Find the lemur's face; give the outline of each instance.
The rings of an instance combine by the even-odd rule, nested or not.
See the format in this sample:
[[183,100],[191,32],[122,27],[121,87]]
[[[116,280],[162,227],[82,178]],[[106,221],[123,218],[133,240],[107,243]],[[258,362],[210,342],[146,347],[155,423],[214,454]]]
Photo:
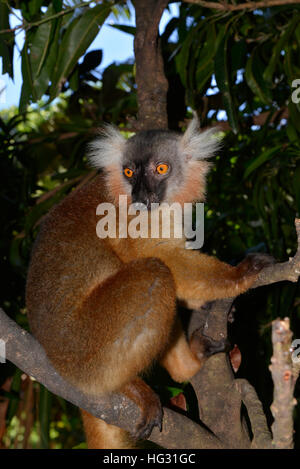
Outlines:
[[212,156],[219,147],[215,129],[199,132],[198,119],[194,118],[183,135],[171,131],[157,130],[141,131],[126,141],[118,130],[111,126],[104,127],[101,138],[94,141],[90,146],[90,161],[95,167],[104,169],[108,196],[117,205],[120,196],[126,195],[130,203],[142,203],[150,210],[152,202],[160,204],[164,202],[171,203],[176,202],[181,204],[204,200],[205,186],[205,177],[210,166],[206,159]]
[[157,131],[144,131],[129,139],[126,144],[122,164],[123,176],[126,184],[130,188],[132,203],[143,203],[148,209],[151,209],[151,203],[157,203],[168,202],[171,194],[179,185],[182,178],[182,169],[180,160],[178,154],[177,136],[169,132]]

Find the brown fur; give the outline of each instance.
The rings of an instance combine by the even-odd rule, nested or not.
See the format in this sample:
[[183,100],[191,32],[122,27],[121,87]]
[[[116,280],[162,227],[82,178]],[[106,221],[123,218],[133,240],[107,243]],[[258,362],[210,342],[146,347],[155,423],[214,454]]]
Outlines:
[[113,425],[110,425],[100,419],[96,418],[87,412],[82,410],[81,411],[82,418],[89,449],[126,449],[135,447],[134,443],[126,432],[125,432],[120,428]]
[[115,165],[111,165],[106,168],[107,175],[106,178],[107,187],[109,187],[109,195],[111,203],[118,204],[118,199],[120,194],[127,195],[129,205],[131,202],[131,197],[130,190],[128,189],[121,172],[119,166]]
[[[138,239],[99,239],[96,234],[96,208],[99,203],[114,200],[118,193],[127,193],[120,175],[111,168],[106,179],[99,175],[85,186],[73,192],[58,205],[52,209],[44,222],[34,248],[28,274],[26,298],[31,329],[45,349],[48,356],[61,375],[83,390],[97,394],[116,390],[125,392],[140,405],[145,415],[144,421],[150,425],[159,406],[152,391],[137,381],[137,375],[158,358],[176,380],[181,381],[188,379],[200,369],[202,362],[191,352],[180,326],[175,321],[175,310],[176,298],[183,300],[190,306],[197,306],[212,299],[235,296],[249,288],[257,276],[257,271],[251,269],[251,263],[245,263],[236,268],[225,264],[215,258],[184,249],[184,240]],[[121,430],[106,424],[83,412],[84,425],[90,448],[108,447],[115,448],[129,445],[128,435]],[[188,192],[188,186],[176,197],[182,204],[189,193],[193,198],[203,193],[203,188],[196,188],[196,166],[198,167],[198,183],[203,180],[206,168],[193,165],[192,188]]]

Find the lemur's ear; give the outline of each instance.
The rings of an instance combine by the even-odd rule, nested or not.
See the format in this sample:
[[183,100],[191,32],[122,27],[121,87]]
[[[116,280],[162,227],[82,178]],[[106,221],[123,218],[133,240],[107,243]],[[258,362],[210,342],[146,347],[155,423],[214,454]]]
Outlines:
[[204,159],[212,157],[221,146],[221,139],[217,135],[219,131],[217,127],[200,132],[199,120],[195,112],[194,116],[187,129],[183,135],[180,140],[180,151],[183,156],[188,160],[190,159],[198,161]]
[[120,164],[124,150],[126,140],[117,129],[113,126],[108,124],[101,129],[99,133],[100,137],[93,141],[89,146],[89,154],[88,158],[91,165],[96,168],[104,168],[111,165]]

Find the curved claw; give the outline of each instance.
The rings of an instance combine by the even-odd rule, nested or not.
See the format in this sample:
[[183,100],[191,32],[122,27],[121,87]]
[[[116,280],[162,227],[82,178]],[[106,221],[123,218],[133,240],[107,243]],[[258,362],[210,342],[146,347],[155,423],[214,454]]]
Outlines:
[[159,398],[151,388],[140,378],[136,378],[125,386],[122,392],[133,401],[140,408],[141,416],[137,424],[131,429],[130,433],[134,439],[147,439],[156,425],[161,431],[162,427],[162,421],[163,413],[161,403]]
[[136,439],[147,439],[150,435],[154,427],[157,426],[161,432],[162,430],[162,424],[163,412],[162,407],[159,401],[159,405],[156,410],[156,415],[153,415],[154,408],[150,413],[151,414],[144,415],[134,431],[133,430],[132,436]]

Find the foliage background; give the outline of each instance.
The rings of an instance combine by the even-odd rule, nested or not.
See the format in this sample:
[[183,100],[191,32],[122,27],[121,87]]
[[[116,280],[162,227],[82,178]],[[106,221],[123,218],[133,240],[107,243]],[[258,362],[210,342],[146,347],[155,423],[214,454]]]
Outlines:
[[[295,252],[296,238],[293,221],[300,212],[300,105],[291,101],[293,80],[300,78],[300,5],[281,6],[252,11],[222,12],[181,2],[179,18],[171,18],[161,38],[166,72],[169,81],[168,108],[170,129],[178,130],[184,128],[192,108],[197,110],[203,127],[219,124],[224,133],[224,145],[209,176],[206,209],[205,250],[230,263],[236,263],[250,251],[265,251],[282,261]],[[135,34],[135,27],[122,26],[122,18],[130,13],[125,2],[83,2],[54,0],[0,1],[0,30],[9,30],[10,15],[17,13],[26,32],[26,40],[21,54],[23,85],[19,109],[11,108],[0,113],[0,213],[1,235],[0,246],[1,270],[0,303],[4,310],[23,327],[28,328],[24,298],[25,282],[31,247],[42,219],[49,209],[77,185],[85,182],[92,175],[86,164],[86,146],[103,122],[112,122],[128,133],[137,113],[134,63],[115,63],[106,68],[100,81],[94,72],[101,63],[102,51],[85,52],[109,13],[114,11],[119,21],[116,27],[130,34]],[[84,447],[84,438],[78,412],[72,405],[51,394],[43,387],[8,363],[0,366],[0,441],[3,448],[63,448]],[[238,372],[238,377],[246,377],[256,388],[271,423],[269,407],[272,400],[272,383],[268,367],[271,355],[270,322],[275,318],[289,316],[295,338],[300,337],[300,285],[284,282],[248,293],[237,300],[235,321],[230,328],[232,342],[237,344],[242,354],[242,363]],[[2,58],[2,72],[13,76],[13,56],[15,31],[0,33],[0,54]],[[182,389],[163,375],[155,385],[166,402]],[[299,405],[295,409],[295,446],[300,448]],[[184,388],[190,413],[193,417],[193,396],[187,384]],[[295,396],[299,402],[300,392],[298,383]]]

